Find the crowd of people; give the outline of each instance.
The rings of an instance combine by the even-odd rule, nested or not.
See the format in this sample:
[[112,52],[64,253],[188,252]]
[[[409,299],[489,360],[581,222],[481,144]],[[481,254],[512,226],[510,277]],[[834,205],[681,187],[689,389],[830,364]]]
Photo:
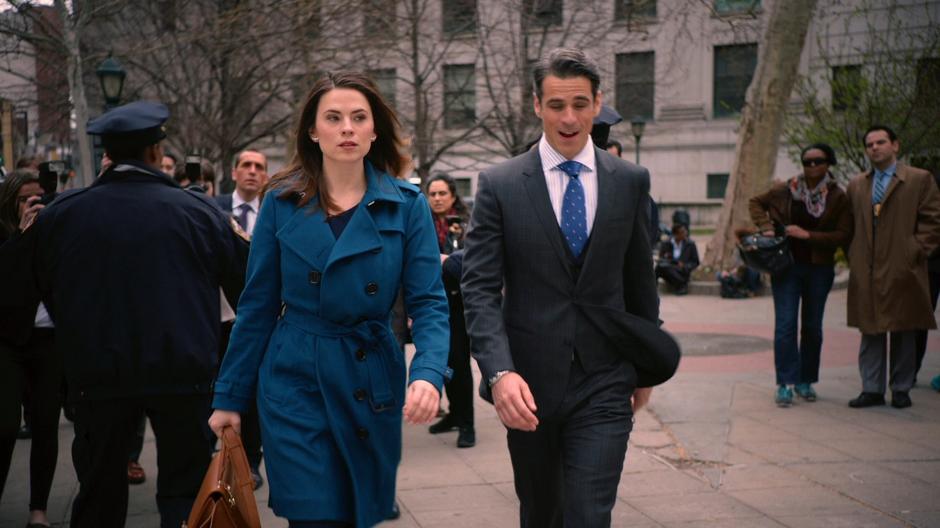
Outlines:
[[[661,244],[658,208],[650,197],[647,169],[620,159],[621,147],[606,136],[617,115],[604,114],[598,67],[581,50],[555,49],[533,67],[533,108],[544,130],[528,152],[481,172],[471,212],[449,174],[432,174],[421,190],[401,177],[409,168],[398,118],[367,74],[331,72],[316,80],[298,111],[288,166],[269,177],[266,155],[250,148],[235,156],[232,194],[218,194],[214,166],[203,160],[180,160],[163,149],[168,108],[155,102],[131,102],[89,122],[88,133],[100,136],[106,156],[95,184],[48,198],[34,168],[17,169],[0,186],[0,332],[0,495],[7,477],[24,406],[28,408],[32,432],[28,528],[50,526],[46,511],[56,461],[60,408],[67,407],[74,422],[73,461],[80,486],[70,514],[72,527],[122,527],[125,522],[129,486],[148,478],[139,461],[147,419],[157,442],[157,503],[163,528],[177,528],[186,520],[221,432],[229,426],[241,434],[256,488],[268,483],[271,508],[293,528],[368,527],[398,515],[394,489],[402,448],[402,423],[427,424],[430,435],[456,432],[457,448],[475,447],[473,356],[483,377],[479,391],[505,425],[522,527],[609,526],[634,415],[678,368],[679,345],[660,328],[657,277],[682,296],[700,260],[687,215],[678,215]],[[825,143],[802,150],[803,173],[776,184],[749,203],[755,231],[765,236],[788,235],[794,264],[771,278],[775,315],[776,403],[817,398],[824,306],[833,282],[836,249],[844,246],[850,263],[849,324],[862,330],[860,362],[864,390],[851,407],[885,404],[885,359],[890,341],[892,406],[907,407],[940,287],[926,260],[940,243],[940,193],[929,173],[897,163],[898,137],[886,126],[874,126],[862,139],[874,170],[859,174],[844,191],[829,171],[837,156]],[[405,362],[404,336],[415,344],[411,363]]]

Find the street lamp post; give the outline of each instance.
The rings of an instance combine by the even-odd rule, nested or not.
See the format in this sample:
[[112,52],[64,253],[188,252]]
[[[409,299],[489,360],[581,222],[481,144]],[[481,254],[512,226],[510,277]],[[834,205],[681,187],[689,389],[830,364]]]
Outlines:
[[[99,80],[105,102],[103,109],[105,113],[119,104],[126,75],[126,71],[118,61],[109,55],[105,60],[100,63],[95,72]],[[95,174],[100,174],[101,170],[101,161],[104,154],[100,136],[95,135],[93,141],[93,146],[94,166]]]
[[96,68],[96,75],[98,76],[105,102],[105,111],[109,110],[119,104],[126,74],[121,64],[114,57],[109,56]]
[[642,136],[643,135],[646,123],[641,117],[635,117],[631,122],[631,128],[635,141],[635,161],[638,166],[640,162],[640,144]]

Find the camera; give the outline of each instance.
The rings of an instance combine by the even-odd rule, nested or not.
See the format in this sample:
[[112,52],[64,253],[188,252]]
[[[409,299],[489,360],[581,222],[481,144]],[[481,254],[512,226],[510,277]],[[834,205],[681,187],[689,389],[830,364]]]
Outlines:
[[39,183],[45,194],[40,201],[43,205],[47,205],[55,199],[58,183],[60,182],[64,184],[68,178],[68,171],[65,162],[60,160],[42,162],[39,165]]
[[444,218],[448,226],[450,226],[456,224],[463,224],[463,218],[457,215],[448,215]]

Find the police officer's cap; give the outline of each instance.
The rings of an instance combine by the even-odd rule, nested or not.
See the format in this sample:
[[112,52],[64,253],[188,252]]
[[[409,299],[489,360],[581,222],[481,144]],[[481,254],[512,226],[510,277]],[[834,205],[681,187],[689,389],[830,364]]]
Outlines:
[[138,101],[117,107],[96,118],[89,121],[87,127],[87,133],[94,135],[101,135],[104,148],[127,147],[146,147],[157,143],[166,137],[163,125],[169,117],[169,112],[166,106],[160,103],[147,101]]

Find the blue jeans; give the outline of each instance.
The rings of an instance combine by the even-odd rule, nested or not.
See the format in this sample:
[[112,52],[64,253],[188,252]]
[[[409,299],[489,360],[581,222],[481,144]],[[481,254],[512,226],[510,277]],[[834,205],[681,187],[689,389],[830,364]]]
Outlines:
[[[796,263],[787,272],[771,277],[775,314],[774,352],[777,385],[818,382],[821,348],[823,339],[822,326],[825,304],[834,279],[834,266]],[[798,314],[800,318],[800,338],[797,344]]]

